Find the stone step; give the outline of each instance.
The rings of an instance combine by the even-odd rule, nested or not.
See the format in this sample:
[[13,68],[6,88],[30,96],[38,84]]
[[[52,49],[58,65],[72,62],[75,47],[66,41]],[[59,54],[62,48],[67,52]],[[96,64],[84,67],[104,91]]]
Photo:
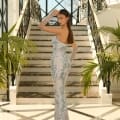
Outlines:
[[[42,81],[38,80],[40,81],[20,81],[19,86],[24,86],[22,87],[26,86],[29,87],[27,86],[31,87],[36,86],[42,87],[40,86],[47,86],[45,87],[49,86],[53,86],[54,84],[53,85],[53,80],[49,81]],[[83,82],[79,80],[79,81],[74,80],[76,81],[72,80],[71,82],[68,78],[66,81],[66,86],[75,86],[73,87],[79,86],[83,86]],[[92,79],[91,86],[95,85],[93,86],[98,85],[98,81],[93,80],[95,81],[93,81]]]
[[[6,96],[6,89],[8,88],[1,88],[0,91],[0,98],[3,97],[5,94]],[[0,99],[0,100],[1,100],[2,99]]]
[[[54,98],[54,93],[52,92],[47,92],[49,93],[45,92],[26,92],[28,93],[24,92],[18,92],[20,93],[16,96],[19,98],[21,97],[26,98]],[[79,98],[84,96],[81,94],[81,92],[75,92],[75,94],[74,94],[70,92],[68,92],[70,93],[66,92],[66,95],[69,99],[70,97],[73,98]],[[95,96],[94,95],[94,97],[95,97]]]
[[[55,104],[55,102],[54,98],[17,98],[17,104]],[[101,99],[99,97],[97,98],[96,98],[92,97],[94,98],[89,98],[89,95],[88,97],[78,98],[67,98],[66,100],[67,104],[100,104]]]
[[[20,81],[19,86],[22,87],[52,87],[54,85],[54,81],[53,80],[47,81],[43,80],[45,81],[39,81],[41,80],[37,81]],[[70,81],[68,78],[65,83],[66,86],[68,87],[72,86],[73,87],[83,87],[83,81],[79,80],[79,81],[76,80],[72,81],[74,80]],[[93,80],[92,79],[90,86],[98,86],[99,81]]]
[[[34,45],[47,46],[52,46],[52,42],[51,41],[47,41],[41,40],[43,41],[39,40],[32,40],[32,41]],[[84,47],[90,47],[90,45],[89,41],[76,41],[76,44],[79,46],[84,46],[82,47],[86,46]]]
[[[71,26],[71,29],[74,31],[86,31],[87,29],[87,25],[81,25],[79,26]],[[40,30],[40,29],[37,24],[32,24],[31,29],[32,30]],[[60,26],[53,26],[57,28]]]
[[[40,73],[46,72],[50,72],[51,70],[51,68],[49,67],[34,67],[36,68],[30,67],[24,67],[22,70],[22,72],[31,72],[29,73],[35,72],[39,72],[37,73],[41,72]],[[83,71],[83,67],[80,68],[80,67],[76,68],[71,68],[70,72],[82,73],[80,72]]]
[[[35,57],[28,57],[27,56],[26,61],[29,60],[50,60],[52,58],[47,58]],[[73,58],[73,60],[94,60],[91,58],[85,57],[87,58]],[[92,56],[91,55],[91,57],[92,57]]]
[[[36,80],[34,81],[38,80],[42,81],[44,77],[44,81],[48,81],[52,80],[51,73],[52,72],[21,72],[21,80],[19,81],[25,81],[28,80],[29,81]],[[82,79],[83,74],[80,72],[70,72],[68,78],[69,81],[74,81],[72,80],[77,81],[83,80]],[[97,75],[93,74],[92,81],[96,81],[97,79],[96,80],[96,76]]]
[[[27,93],[33,92],[44,93],[42,94],[47,93],[51,93],[51,91],[53,95],[54,91],[54,87],[52,86],[39,86],[41,87],[37,86],[31,86],[33,87],[27,86],[19,86],[18,91],[18,92],[22,92]],[[83,92],[83,86],[74,86],[76,87],[72,86],[65,86],[65,92],[68,93],[73,93],[78,92],[76,93],[80,92],[79,93]],[[92,92],[96,93],[95,92],[98,93],[97,89],[98,91],[98,87],[96,84],[94,87],[93,85],[90,89],[93,91]],[[91,92],[90,90],[88,91]],[[92,90],[94,89],[94,91]]]
[[[26,54],[27,59],[28,58],[32,58],[45,59],[51,59],[51,53],[28,53],[30,54]],[[92,59],[91,53],[79,53],[78,55],[77,53],[74,59]]]
[[[28,67],[26,66],[30,67],[29,66],[35,67],[39,67],[40,65],[40,67],[45,66],[50,66],[51,62],[51,60],[26,60],[26,64],[23,66]],[[86,64],[92,60],[73,60],[71,64],[73,64],[71,65],[77,67],[78,66],[82,66]]]
[[[24,92],[18,92],[20,93],[16,96],[19,98],[21,97],[26,98],[54,98],[54,92],[47,92],[49,93],[45,92],[26,92],[28,93]],[[66,94],[67,98],[71,98],[69,97],[74,98],[78,98],[83,97],[83,94],[80,92],[75,92],[74,94],[71,92],[66,92]]]
[[[52,46],[48,47],[44,46],[38,46],[38,48],[35,44],[35,46],[32,46],[29,51],[32,52],[42,52],[47,53],[45,52],[51,53],[53,49],[52,50]],[[91,47],[89,46],[80,46],[78,47],[76,52],[79,53],[83,53],[81,52],[86,53],[92,53]],[[67,52],[71,52],[72,50],[71,46],[70,48],[69,46]]]
[[[44,31],[38,30],[31,30],[30,32],[30,36],[35,35],[36,36],[40,36],[38,35],[43,36],[47,36],[45,35],[49,36],[53,36],[54,34],[53,33],[49,33]],[[76,36],[82,36],[80,35],[84,36],[89,34],[88,33],[87,31],[81,31],[83,30],[79,31],[73,31],[73,35]]]
[[[35,72],[31,71],[33,72],[21,72],[21,75],[24,76],[46,76],[44,75],[49,76],[51,75],[51,74],[50,70],[49,72]],[[82,75],[81,72],[70,72],[69,76],[81,76]]]
[[6,94],[7,96],[6,91],[7,88],[1,88],[0,91],[0,103],[2,101],[6,101],[6,96],[7,98]]
[[[31,37],[30,35],[28,39],[33,40],[52,40],[53,36],[41,36],[31,35]],[[75,41],[80,40],[88,40],[88,36],[74,36],[74,39]]]
[[[30,47],[30,51],[26,55],[27,59],[26,57],[27,64],[23,66],[22,72],[20,78],[17,96],[17,103],[20,104],[25,104],[23,103],[29,104],[33,103],[34,104],[41,103],[45,104],[50,103],[54,103],[54,81],[52,80],[51,71],[51,63],[52,47],[51,39],[53,38],[54,34],[42,31],[39,28],[35,23],[31,27],[30,34],[29,38],[33,44],[33,46],[28,46]],[[78,46],[78,50],[75,57],[72,61],[72,66],[67,80],[66,81],[65,87],[65,91],[67,98],[72,103],[76,103],[78,102],[71,101],[71,99],[76,101],[80,98],[84,98],[83,91],[83,84],[81,80],[83,76],[82,74],[83,66],[93,59],[92,52],[90,44],[88,37],[87,26],[85,25],[82,25],[78,26],[72,26],[73,33],[74,35],[74,39],[76,42]],[[87,97],[96,98],[99,96],[98,91],[99,91],[98,82],[96,79],[96,75],[94,73],[92,76],[91,88],[89,89]],[[67,53],[70,57],[72,49],[71,45],[68,45],[68,48]],[[46,101],[41,101],[44,99]]]
[[[29,76],[25,75],[21,75],[20,82],[24,81],[33,82],[37,82],[35,81],[42,82],[50,82],[51,84],[52,80],[52,76],[51,75],[47,76],[46,75],[44,76],[43,76],[39,75],[41,76],[28,75]],[[68,80],[65,82],[79,82],[79,84],[82,78],[82,75],[79,76],[68,76]],[[96,81],[96,76],[94,75],[93,74],[92,81]]]
[[[19,91],[17,95],[18,98],[24,97],[22,98],[54,98],[54,89],[53,85],[52,87],[37,87],[31,86],[33,87],[19,87],[18,91]],[[83,91],[83,87],[82,86],[80,87],[70,87],[72,86],[68,87],[66,85],[65,90],[65,94],[67,98],[77,98],[84,97]],[[99,92],[98,87],[99,86],[92,86],[89,90],[87,96],[88,97],[98,97],[99,95],[98,90]]]
[[[40,92],[18,92],[20,93],[16,96],[19,98],[19,97],[28,98],[54,98],[54,92],[50,92],[52,91],[48,92],[42,92],[44,91]],[[80,91],[79,89],[78,92],[72,91],[73,92],[69,92],[65,91],[66,97],[69,98],[77,98],[84,97],[83,90]],[[97,87],[92,87],[89,92],[87,96],[92,97],[97,97],[98,95],[97,89],[98,91]],[[93,94],[91,94],[92,91]],[[82,87],[81,89],[83,89]],[[54,91],[54,89],[52,90]],[[94,88],[94,92],[93,90]]]
[[[38,68],[36,69],[47,68],[51,68],[51,64],[43,64],[45,65],[41,64],[27,64],[23,66],[23,69],[29,69],[34,68],[32,69]],[[81,64],[83,65],[73,65],[70,67],[75,68],[80,68],[80,69],[85,65]]]

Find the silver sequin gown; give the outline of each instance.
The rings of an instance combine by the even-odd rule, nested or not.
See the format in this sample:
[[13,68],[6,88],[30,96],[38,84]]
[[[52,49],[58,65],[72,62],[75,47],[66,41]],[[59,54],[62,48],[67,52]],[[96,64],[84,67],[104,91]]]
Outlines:
[[71,67],[69,66],[71,66],[71,62],[70,57],[66,52],[66,51],[68,48],[67,44],[65,44],[60,41],[55,37],[52,39],[53,51],[51,61],[51,72],[54,85],[55,99],[55,120],[69,120],[69,116],[68,114],[65,94],[65,83],[68,77],[69,72]]

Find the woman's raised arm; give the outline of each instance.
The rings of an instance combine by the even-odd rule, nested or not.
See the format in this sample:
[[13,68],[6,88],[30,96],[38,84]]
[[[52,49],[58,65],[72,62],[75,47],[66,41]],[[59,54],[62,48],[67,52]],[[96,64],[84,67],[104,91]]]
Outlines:
[[57,16],[59,12],[58,10],[53,10],[52,12],[47,15],[49,16],[47,16],[43,19],[42,20],[40,23],[43,25],[46,25],[53,16]]
[[56,34],[59,34],[63,31],[59,28],[57,28],[50,26],[46,26],[46,25],[53,16],[57,16],[59,12],[58,10],[55,10],[53,11],[40,22],[39,26],[41,30],[45,31]]

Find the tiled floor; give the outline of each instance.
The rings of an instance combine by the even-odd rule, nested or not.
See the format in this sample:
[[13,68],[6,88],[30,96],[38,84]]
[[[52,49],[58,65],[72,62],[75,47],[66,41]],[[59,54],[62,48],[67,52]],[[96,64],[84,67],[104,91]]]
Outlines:
[[[11,105],[7,104],[9,105],[1,105],[0,110],[0,120],[54,120],[54,105],[49,104],[39,105],[41,104],[31,105]],[[114,103],[113,105],[109,105],[93,104],[74,104],[68,105],[69,112],[69,116],[70,120],[120,120],[120,103]]]

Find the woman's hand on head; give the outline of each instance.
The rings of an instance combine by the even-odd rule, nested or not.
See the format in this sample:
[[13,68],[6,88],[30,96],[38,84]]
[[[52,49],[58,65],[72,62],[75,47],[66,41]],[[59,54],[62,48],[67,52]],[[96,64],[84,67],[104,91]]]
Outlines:
[[58,10],[53,10],[51,14],[53,16],[57,16],[59,12]]

